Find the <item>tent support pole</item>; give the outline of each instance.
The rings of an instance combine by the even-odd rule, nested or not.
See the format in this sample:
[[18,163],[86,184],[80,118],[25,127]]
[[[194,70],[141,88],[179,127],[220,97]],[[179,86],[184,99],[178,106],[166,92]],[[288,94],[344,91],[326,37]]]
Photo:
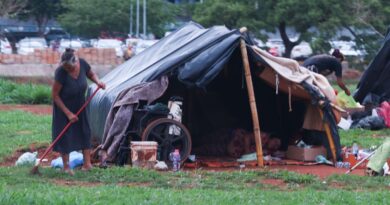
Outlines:
[[245,72],[245,76],[248,93],[253,123],[253,130],[255,138],[256,146],[257,160],[258,166],[262,167],[264,166],[263,157],[260,128],[258,115],[255,97],[252,79],[251,74],[248,57],[245,41],[241,39],[240,45],[243,63],[244,68]]
[[[325,122],[324,120],[324,128],[326,133],[330,148],[332,153],[333,163],[336,164],[336,151],[334,143],[330,129],[328,122]],[[324,114],[323,112],[320,108],[319,110],[321,118],[322,120],[324,116]]]

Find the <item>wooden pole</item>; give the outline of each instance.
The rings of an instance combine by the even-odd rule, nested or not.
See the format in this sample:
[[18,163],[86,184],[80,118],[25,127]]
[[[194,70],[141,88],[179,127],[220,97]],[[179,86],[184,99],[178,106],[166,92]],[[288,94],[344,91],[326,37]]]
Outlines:
[[256,149],[258,166],[263,167],[264,165],[263,159],[263,155],[261,139],[261,135],[259,121],[256,103],[253,85],[251,74],[248,57],[245,41],[242,38],[240,44],[243,63],[244,68],[245,72],[246,83],[248,92],[249,100],[251,111],[253,123],[253,130],[255,138],[256,145]]
[[[331,150],[332,154],[331,152],[333,159],[333,163],[335,164],[337,159],[336,155],[336,151],[333,139],[328,122],[325,122],[324,120],[324,126],[327,137]],[[319,110],[321,119],[323,119],[323,117],[324,115],[322,110],[320,108]]]

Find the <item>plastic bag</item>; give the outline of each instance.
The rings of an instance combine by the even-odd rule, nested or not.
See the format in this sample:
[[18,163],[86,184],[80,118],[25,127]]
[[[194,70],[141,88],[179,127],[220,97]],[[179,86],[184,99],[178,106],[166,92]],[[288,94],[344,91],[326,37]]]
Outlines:
[[[72,170],[73,169],[79,166],[83,165],[83,155],[81,153],[74,151],[69,154],[69,166]],[[52,159],[51,166],[54,168],[63,168],[63,162],[61,157],[59,157],[53,160]]]
[[381,117],[375,116],[369,116],[364,118],[363,118],[358,121],[353,123],[351,127],[352,128],[360,128],[372,130],[379,130],[385,128],[386,128],[386,126],[385,122]]
[[36,152],[30,153],[32,152],[27,152],[25,153],[24,153],[19,157],[15,163],[15,166],[30,165],[32,166],[35,165],[36,159],[38,153]]

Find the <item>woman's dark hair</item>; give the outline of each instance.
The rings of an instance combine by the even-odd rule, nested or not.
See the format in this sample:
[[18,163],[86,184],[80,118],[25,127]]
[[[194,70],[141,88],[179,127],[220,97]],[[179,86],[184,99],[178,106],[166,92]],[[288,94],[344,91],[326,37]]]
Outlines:
[[333,56],[341,60],[342,61],[345,59],[343,54],[341,53],[339,49],[334,49],[333,53],[332,51],[332,56]]
[[75,51],[75,50],[70,48],[66,48],[65,52],[61,55],[61,63],[64,64],[74,64],[76,62]]

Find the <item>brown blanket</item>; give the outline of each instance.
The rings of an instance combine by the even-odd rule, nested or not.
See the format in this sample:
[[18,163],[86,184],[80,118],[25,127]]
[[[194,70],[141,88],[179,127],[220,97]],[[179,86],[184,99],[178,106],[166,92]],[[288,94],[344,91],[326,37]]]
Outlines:
[[103,161],[112,161],[116,156],[120,143],[125,132],[127,127],[130,123],[135,105],[141,100],[147,101],[147,105],[151,103],[160,97],[164,94],[168,86],[168,79],[165,75],[159,79],[154,81],[140,84],[129,88],[124,90],[118,95],[109,112],[106,121],[103,136],[103,143],[99,147],[99,154]]

